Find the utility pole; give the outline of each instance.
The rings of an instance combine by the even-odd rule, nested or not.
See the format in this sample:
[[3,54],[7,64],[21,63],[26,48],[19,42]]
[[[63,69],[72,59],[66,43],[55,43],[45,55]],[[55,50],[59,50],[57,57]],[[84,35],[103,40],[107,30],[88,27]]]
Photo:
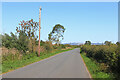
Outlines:
[[40,5],[39,12],[39,39],[38,52],[38,56],[40,56],[40,35],[41,23],[41,11],[42,9]]

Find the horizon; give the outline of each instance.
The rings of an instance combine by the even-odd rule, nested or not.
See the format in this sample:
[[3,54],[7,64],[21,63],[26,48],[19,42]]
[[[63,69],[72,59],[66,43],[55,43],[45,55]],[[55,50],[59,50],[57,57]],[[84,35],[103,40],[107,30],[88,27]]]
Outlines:
[[37,22],[39,21],[39,7],[42,6],[41,21],[41,40],[46,41],[48,37],[48,35],[54,26],[54,25],[59,24],[63,25],[66,29],[64,36],[64,40],[61,42],[64,43],[77,42],[84,43],[84,42],[89,40],[90,41],[93,43],[103,43],[106,41],[110,41],[114,43],[116,43],[118,40],[118,6],[117,2],[77,2],[72,3],[66,2],[50,2],[52,3],[46,2],[36,2],[32,3],[28,2],[23,2],[17,3],[19,2],[13,2],[9,3],[3,2],[2,7],[2,15],[3,13],[2,20],[3,21],[2,28],[2,33],[5,33],[10,34],[10,32],[16,33],[16,28],[18,25],[20,21],[24,20],[26,21],[32,19]]

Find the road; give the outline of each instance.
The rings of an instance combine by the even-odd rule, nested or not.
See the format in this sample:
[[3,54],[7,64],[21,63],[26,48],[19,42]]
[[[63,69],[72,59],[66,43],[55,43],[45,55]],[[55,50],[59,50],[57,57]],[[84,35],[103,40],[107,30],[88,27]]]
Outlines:
[[89,73],[87,71],[82,59],[80,55],[80,50],[81,49],[77,48],[76,49],[65,52],[63,52],[59,54],[43,60],[29,65],[22,68],[17,69],[15,70],[2,75],[3,78],[90,78]]

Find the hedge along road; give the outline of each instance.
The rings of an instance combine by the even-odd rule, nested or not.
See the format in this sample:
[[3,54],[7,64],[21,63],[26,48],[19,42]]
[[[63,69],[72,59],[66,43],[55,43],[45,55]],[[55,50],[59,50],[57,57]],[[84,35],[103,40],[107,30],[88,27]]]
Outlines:
[[63,52],[59,54],[43,60],[29,65],[22,68],[17,69],[15,70],[2,75],[3,78],[90,78],[90,75],[86,68],[86,66],[85,66],[83,61],[80,55],[80,50],[81,49],[77,48],[76,49],[65,52]]

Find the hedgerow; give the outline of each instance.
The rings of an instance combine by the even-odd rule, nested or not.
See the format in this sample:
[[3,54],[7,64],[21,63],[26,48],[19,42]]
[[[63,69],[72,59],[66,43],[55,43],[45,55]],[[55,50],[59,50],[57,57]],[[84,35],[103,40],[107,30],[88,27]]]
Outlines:
[[119,68],[120,66],[118,64],[120,60],[119,61],[120,52],[119,54],[120,49],[118,49],[119,47],[120,46],[115,44],[113,45],[83,45],[81,48],[81,54],[82,52],[86,53],[86,56],[92,58],[93,59],[98,63],[103,64],[104,62],[105,65],[101,67],[105,67],[106,65],[107,69],[104,71],[115,73],[118,78],[119,74],[119,71],[117,70],[120,70]]

